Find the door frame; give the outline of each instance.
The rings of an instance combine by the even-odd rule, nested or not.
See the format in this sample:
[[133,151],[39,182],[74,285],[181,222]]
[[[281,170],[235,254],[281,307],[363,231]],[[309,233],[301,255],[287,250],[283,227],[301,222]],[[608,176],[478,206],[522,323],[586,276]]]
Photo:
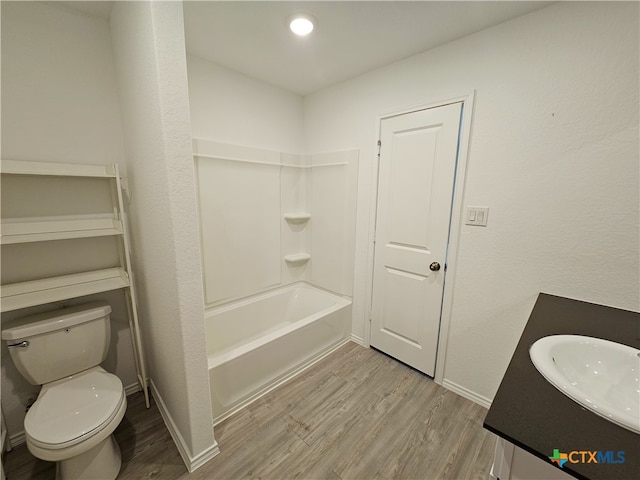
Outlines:
[[[453,190],[453,198],[446,261],[447,269],[445,274],[440,321],[440,326],[436,358],[436,364],[434,381],[440,385],[444,380],[444,373],[446,353],[453,305],[453,294],[455,282],[459,241],[464,218],[463,211],[463,199],[469,148],[472,126],[473,110],[475,95],[475,89],[465,94],[455,95],[448,98],[398,109],[377,115],[375,122],[375,143],[380,137],[382,120],[392,117],[427,109],[439,107],[454,103],[462,103],[459,145]],[[376,146],[372,160],[373,170],[371,181],[371,188],[368,242],[366,296],[365,300],[366,312],[364,331],[364,346],[370,347],[373,291],[373,278],[375,254],[375,238],[379,181],[379,171],[378,150]]]

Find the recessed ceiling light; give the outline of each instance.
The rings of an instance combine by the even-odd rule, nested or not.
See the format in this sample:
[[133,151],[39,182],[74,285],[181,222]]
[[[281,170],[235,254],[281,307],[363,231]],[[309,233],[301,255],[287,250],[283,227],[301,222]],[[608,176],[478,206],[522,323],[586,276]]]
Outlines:
[[291,31],[297,35],[301,36],[305,36],[312,32],[317,24],[317,20],[311,15],[307,14],[295,14],[288,17],[287,22]]

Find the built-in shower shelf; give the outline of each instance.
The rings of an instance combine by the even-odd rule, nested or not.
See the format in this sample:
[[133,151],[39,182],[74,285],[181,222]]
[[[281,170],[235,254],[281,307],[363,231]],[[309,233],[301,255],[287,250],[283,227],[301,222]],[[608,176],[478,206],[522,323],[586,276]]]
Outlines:
[[78,297],[123,288],[130,286],[129,277],[121,267],[105,269],[17,283],[3,285],[1,293],[1,311],[4,312]]
[[9,244],[68,239],[118,235],[123,235],[123,227],[122,222],[113,218],[81,218],[62,217],[49,219],[15,219],[2,221],[2,232],[0,239],[0,244]]
[[285,262],[286,262],[291,265],[301,265],[306,263],[310,260],[311,256],[309,254],[305,253],[300,253],[296,254],[286,255],[284,258]]
[[307,222],[311,218],[311,214],[306,212],[298,212],[294,213],[284,213],[284,217],[287,222],[294,224],[301,224]]

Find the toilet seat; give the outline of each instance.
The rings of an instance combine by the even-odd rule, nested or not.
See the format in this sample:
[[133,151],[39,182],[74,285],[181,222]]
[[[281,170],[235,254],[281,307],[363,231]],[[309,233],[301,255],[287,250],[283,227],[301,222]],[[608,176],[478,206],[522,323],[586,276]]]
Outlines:
[[97,435],[106,427],[113,423],[114,418],[119,416],[116,427],[124,412],[123,403],[126,404],[126,399],[120,379],[98,367],[91,369],[44,386],[38,398],[26,415],[24,424],[28,443],[40,449],[51,450],[65,449],[86,441]]

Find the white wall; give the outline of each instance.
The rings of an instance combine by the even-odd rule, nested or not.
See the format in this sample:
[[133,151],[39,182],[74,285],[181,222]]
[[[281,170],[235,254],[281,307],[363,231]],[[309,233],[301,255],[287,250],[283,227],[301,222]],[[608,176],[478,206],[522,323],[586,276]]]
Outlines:
[[[198,201],[204,283],[205,305],[209,307],[258,293],[278,286],[306,280],[338,293],[348,295],[352,294],[355,209],[358,152],[354,150],[311,155],[297,155],[203,140],[194,140],[198,191]],[[311,254],[311,261],[306,263],[286,262],[287,256],[301,253]],[[287,222],[285,215],[310,212],[311,218],[305,222]]]
[[2,156],[6,159],[92,164],[118,163],[125,174],[124,155],[118,95],[114,73],[108,22],[41,2],[2,2]]
[[640,309],[639,250],[639,165],[638,114],[639,44],[637,3],[562,2],[305,97],[305,142],[308,151],[334,150],[354,145],[360,148],[353,333],[359,337],[365,335],[367,273],[372,187],[373,189],[377,116],[400,108],[431,102],[476,90],[476,98],[463,204],[491,207],[488,228],[461,226],[458,256],[449,260],[455,276],[449,334],[444,376],[447,383],[465,390],[473,397],[489,401],[495,393],[539,291],[635,310]]
[[225,143],[281,152],[301,153],[303,145],[303,100],[300,96],[232,71],[190,54],[187,59],[192,132],[193,137],[217,141]]
[[340,294],[353,296],[353,282],[358,164],[359,150],[346,150],[319,154],[310,154],[312,168],[306,171],[306,203],[311,216],[308,227],[309,231],[308,248],[311,256],[309,280],[315,284]]
[[[2,2],[2,143],[2,159],[91,164],[118,163],[122,174],[126,175],[119,104],[108,21],[90,17],[41,2]],[[83,255],[76,255],[80,246],[78,241],[38,243],[3,246],[3,282],[26,276],[42,275],[47,270],[70,268],[69,258],[73,257],[73,268],[89,267],[95,262],[114,261],[108,254],[118,255],[115,246],[104,245],[109,239],[81,243],[92,246],[92,250],[83,249]],[[137,383],[125,302],[122,292],[112,292],[74,301],[105,300],[112,304],[112,343],[105,367],[119,376],[125,386],[133,386]],[[10,436],[21,438],[26,403],[37,395],[39,387],[28,384],[16,370],[11,361],[6,347],[2,341],[2,400]],[[3,215],[33,215],[36,208],[43,214],[54,214],[61,202],[50,202],[51,210],[41,202],[29,202],[29,195],[36,195],[34,184],[38,185],[39,199],[49,199],[56,189],[44,190],[50,181],[42,182],[38,179],[15,179],[28,195],[21,206],[3,204]],[[3,323],[15,317],[58,308],[57,304],[2,314]],[[95,256],[96,250],[108,255]],[[8,193],[12,186],[4,183]],[[88,181],[88,188],[96,187]]]
[[[301,280],[309,280],[333,291],[350,295],[353,281],[353,264],[355,200],[358,152],[352,150],[304,156],[303,118],[303,101],[302,97],[196,57],[188,55],[189,96],[193,137],[197,139],[195,152],[261,162],[299,164],[345,163],[341,166],[301,169],[264,166],[204,158],[198,159],[202,238],[206,303],[213,304],[256,293],[268,288]],[[310,211],[313,218],[305,225],[289,224],[281,216],[292,211]],[[311,263],[302,266],[290,265],[282,260],[286,254],[311,253]]]
[[[306,279],[306,266],[288,268],[281,257],[299,244],[300,235],[292,234],[281,218],[281,207],[293,201],[288,195],[295,195],[295,188],[300,182],[296,171],[284,171],[272,166],[261,166],[201,158],[198,162],[201,217],[200,221],[206,304],[210,305],[255,293],[283,282]],[[233,71],[193,55],[188,55],[187,59],[192,135],[195,139],[205,139],[196,145],[196,152],[263,162],[278,163],[286,157],[290,160],[303,151],[303,100],[301,96]],[[239,201],[239,190],[254,190],[253,202]],[[223,182],[230,190],[226,193],[217,189]]]
[[207,306],[251,295],[280,285],[282,281],[281,228],[281,180],[280,153],[263,150],[204,141],[194,141],[194,149],[197,154],[211,155],[217,158],[196,157],[197,170],[199,219],[202,247],[205,302]]
[[141,322],[150,372],[155,394],[166,422],[189,469],[193,469],[217,453],[217,446],[213,437],[211,405],[204,335],[204,316],[198,234],[196,219],[194,171],[192,156],[182,10],[182,2],[116,2],[111,17],[112,36],[122,105],[126,147],[130,178],[133,252],[140,298]]

